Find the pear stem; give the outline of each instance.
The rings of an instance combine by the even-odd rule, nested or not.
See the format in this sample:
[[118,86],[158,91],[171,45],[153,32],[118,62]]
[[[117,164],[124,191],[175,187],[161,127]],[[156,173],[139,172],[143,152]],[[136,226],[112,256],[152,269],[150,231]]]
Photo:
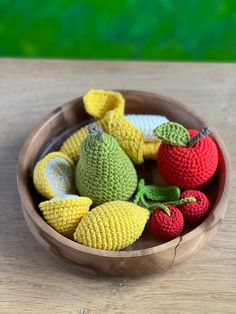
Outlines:
[[187,147],[191,148],[192,147],[200,140],[204,137],[211,133],[211,131],[209,127],[204,127],[196,136],[192,137],[187,145]]
[[102,128],[97,125],[94,123],[92,124],[91,124],[87,126],[87,131],[88,129],[89,134],[93,134],[96,135],[97,139],[100,141],[101,141],[103,132]]

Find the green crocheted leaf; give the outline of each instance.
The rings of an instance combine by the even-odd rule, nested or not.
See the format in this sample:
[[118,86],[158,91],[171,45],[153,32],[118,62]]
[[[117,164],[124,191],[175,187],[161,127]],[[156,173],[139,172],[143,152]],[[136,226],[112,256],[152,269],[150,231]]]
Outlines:
[[165,142],[166,143],[178,146],[187,146],[188,142],[190,141],[190,137],[188,131],[181,125],[177,123],[173,122],[168,122],[163,124],[162,124],[153,131],[154,135]]
[[149,200],[164,201],[171,201],[179,199],[181,193],[180,189],[176,186],[159,187],[154,185],[147,185],[145,188],[144,193],[145,197],[149,199]]
[[146,202],[145,197],[149,200],[156,201],[165,201],[165,202],[169,201],[173,201],[179,199],[180,195],[181,192],[179,188],[175,186],[160,187],[153,185],[145,185],[145,182],[142,178],[139,182],[138,186],[138,190],[134,198],[134,203],[136,204],[140,201],[146,208],[150,205]]

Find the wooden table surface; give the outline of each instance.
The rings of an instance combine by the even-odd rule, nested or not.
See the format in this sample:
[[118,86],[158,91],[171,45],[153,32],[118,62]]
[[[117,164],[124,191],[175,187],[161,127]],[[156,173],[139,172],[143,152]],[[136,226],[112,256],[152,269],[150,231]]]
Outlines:
[[[236,203],[235,167],[236,159],[236,64],[131,62],[49,61],[6,59],[0,59],[0,231],[0,313],[79,313],[83,314],[94,313],[211,313],[236,313],[236,211],[234,207]],[[64,265],[42,249],[33,237],[25,224],[16,185],[16,165],[19,152],[27,133],[50,111],[59,105],[84,93],[90,88],[115,89],[137,89],[156,92],[176,98],[205,116],[219,131],[229,150],[233,165],[233,186],[225,219],[213,240],[193,258],[166,273],[133,279],[129,278],[93,277],[79,272],[72,267]]]

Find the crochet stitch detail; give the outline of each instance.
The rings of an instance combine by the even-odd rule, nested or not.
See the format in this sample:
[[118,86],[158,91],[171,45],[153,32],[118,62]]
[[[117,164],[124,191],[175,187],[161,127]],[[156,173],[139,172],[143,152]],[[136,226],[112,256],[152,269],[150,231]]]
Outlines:
[[138,186],[138,191],[134,199],[134,203],[137,204],[140,199],[142,203],[145,207],[149,207],[149,204],[146,202],[145,197],[149,200],[156,201],[162,201],[166,202],[175,200],[179,199],[181,193],[179,188],[175,186],[161,187],[160,187],[153,185],[145,185],[145,180],[141,179]]
[[75,192],[74,175],[74,171],[75,167],[74,163],[66,154],[59,152],[52,152],[47,155],[38,162],[35,167],[33,173],[33,180],[36,190],[43,196],[48,199],[50,199],[58,195],[67,193],[71,193],[71,194]]
[[181,198],[186,198],[193,197],[197,200],[196,201],[195,203],[186,203],[179,206],[178,207],[181,211],[183,215],[186,222],[190,225],[196,225],[203,221],[210,209],[210,203],[208,199],[205,194],[199,191],[193,190],[186,190],[181,194]]
[[116,111],[117,114],[122,115],[124,114],[124,107],[125,101],[123,97],[120,93],[112,91],[100,90],[96,90],[92,89],[83,97],[84,105],[85,109],[88,114],[95,118],[103,118],[106,114],[107,112],[111,110]]
[[204,127],[198,134],[191,138],[187,146],[189,147],[193,147],[196,143],[204,137],[210,134],[211,132],[210,128],[208,127]]
[[76,168],[76,185],[80,195],[90,197],[95,204],[100,204],[108,201],[117,200],[127,200],[131,197],[135,190],[137,185],[137,176],[136,171],[131,161],[121,148],[116,140],[110,135],[103,132],[101,141],[98,140],[96,135],[92,134],[88,135],[81,145],[81,155]]
[[[120,145],[133,162],[138,163],[142,163],[146,159],[156,159],[156,154],[159,148],[161,142],[156,137],[154,141],[149,142],[151,137],[151,128],[155,120],[156,126],[167,118],[155,115],[139,115],[127,115],[128,119],[123,116],[124,112],[124,99],[122,94],[111,91],[95,90],[91,90],[83,97],[85,110],[95,118],[102,118],[95,123],[102,128],[104,132],[107,132],[117,139]],[[76,162],[79,160],[80,150],[80,146],[82,142],[88,134],[87,128],[83,127],[70,136],[61,146],[60,151],[68,155],[73,160]],[[139,125],[140,129],[137,126]]]
[[148,210],[132,203],[121,201],[115,201],[111,202],[105,203],[91,210],[87,216],[83,217],[74,234],[74,240],[87,246],[99,249],[110,250],[120,250],[130,245],[140,237],[143,231],[149,216]]
[[85,216],[88,212],[89,208],[92,203],[91,199],[84,197],[77,197],[68,195],[68,197],[59,199],[53,199],[49,201],[40,202],[39,207],[43,214],[44,218],[50,226],[61,234],[66,236],[71,237],[83,216]]
[[154,211],[151,217],[149,225],[151,233],[159,240],[163,241],[164,242],[169,241],[175,238],[180,235],[183,230],[184,226],[184,219],[182,214],[181,211],[171,205],[167,205],[167,207],[170,213],[170,217],[163,209],[158,208]]
[[[100,126],[103,131],[113,136],[118,142],[127,155],[136,163],[141,163],[145,160],[143,158],[144,142],[143,137],[143,133],[134,127],[129,121],[119,114],[114,111],[109,111],[102,120],[96,121],[96,125]],[[72,159],[76,162],[79,160],[81,144],[88,134],[87,126],[77,131],[68,138],[61,146],[60,151],[68,155]],[[155,147],[160,146],[158,141]],[[157,149],[154,149],[156,155]],[[153,146],[152,151],[153,153]]]
[[181,125],[175,122],[169,122],[162,124],[153,131],[155,136],[164,141],[165,143],[174,145],[179,146],[187,146],[188,143],[190,139],[188,131]]
[[[218,152],[217,147],[213,140],[208,135],[196,143],[194,147],[190,148],[170,145],[171,144],[162,143],[159,149],[157,157],[158,165],[161,175],[169,184],[178,186],[183,189],[195,189],[207,183],[216,171],[218,163]],[[189,130],[190,137],[192,137],[199,133],[197,130]]]
[[144,134],[144,141],[147,142],[156,142],[158,141],[157,137],[153,134],[153,130],[157,127],[164,123],[168,122],[169,120],[164,116],[152,114],[128,114],[124,116],[138,129]]

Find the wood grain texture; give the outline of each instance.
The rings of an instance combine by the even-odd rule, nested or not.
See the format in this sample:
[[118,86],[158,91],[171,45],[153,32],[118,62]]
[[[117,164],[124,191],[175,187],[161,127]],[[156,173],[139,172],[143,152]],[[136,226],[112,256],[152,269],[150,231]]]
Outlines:
[[[0,221],[1,232],[0,251],[0,301],[1,313],[131,313],[235,313],[236,303],[236,213],[235,209],[236,199],[235,171],[236,155],[235,135],[236,131],[235,119],[236,115],[236,65],[232,64],[149,63],[125,62],[88,62],[13,60],[0,60],[0,107],[1,111],[0,138],[0,206],[1,210]],[[215,236],[208,246],[187,262],[172,269],[166,273],[142,277],[136,279],[126,278],[94,277],[80,273],[71,266],[62,264],[46,253],[34,239],[30,233],[24,221],[20,207],[20,201],[17,192],[15,176],[17,158],[21,146],[28,132],[39,120],[58,105],[85,93],[90,87],[113,89],[137,89],[151,91],[172,97],[186,104],[208,118],[213,125],[217,128],[229,150],[233,166],[233,188],[231,193],[229,206],[223,223]]]

